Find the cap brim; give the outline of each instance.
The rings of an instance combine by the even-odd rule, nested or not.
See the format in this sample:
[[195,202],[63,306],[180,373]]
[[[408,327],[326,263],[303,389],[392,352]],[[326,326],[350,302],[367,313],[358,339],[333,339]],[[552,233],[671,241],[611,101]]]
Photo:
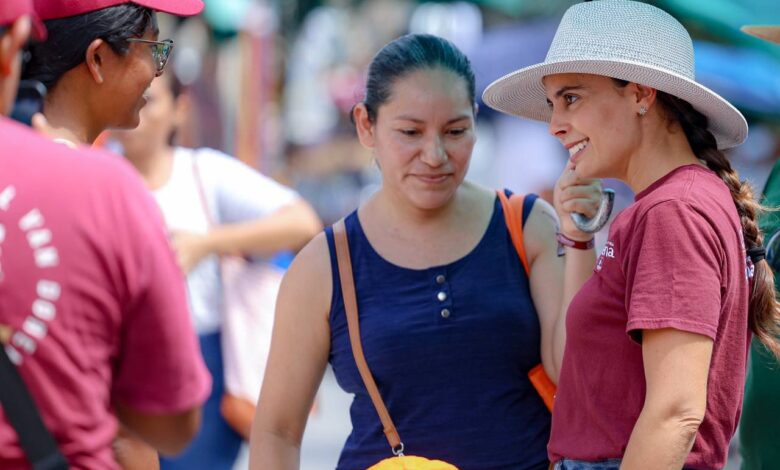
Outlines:
[[160,12],[167,13],[178,16],[192,16],[201,13],[204,8],[204,3],[200,0],[130,0],[134,3]]
[[718,148],[723,149],[734,147],[742,143],[747,136],[748,130],[747,122],[740,112],[727,101],[714,92],[696,82],[664,69],[648,67],[646,64],[623,61],[599,60],[572,60],[537,64],[511,73],[493,82],[483,93],[483,101],[489,106],[501,112],[544,122],[549,122],[551,118],[551,111],[548,105],[544,87],[542,80],[545,76],[564,73],[580,73],[606,76],[646,85],[680,98],[688,102],[701,113],[708,117],[709,129],[717,140]]
[[740,29],[746,33],[765,40],[779,44],[780,44],[780,26],[768,26],[744,26]]

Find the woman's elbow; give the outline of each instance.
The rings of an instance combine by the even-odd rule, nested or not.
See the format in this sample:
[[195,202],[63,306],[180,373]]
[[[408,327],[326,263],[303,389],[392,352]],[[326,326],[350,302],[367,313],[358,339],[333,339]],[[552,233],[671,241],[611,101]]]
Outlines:
[[705,413],[704,409],[699,410],[697,409],[679,413],[675,418],[676,426],[680,429],[682,433],[693,438],[697,433],[699,428],[703,422]]
[[666,426],[676,430],[682,435],[692,440],[697,433],[704,419],[706,410],[706,400],[682,400],[676,401],[672,400],[668,402],[655,413]]

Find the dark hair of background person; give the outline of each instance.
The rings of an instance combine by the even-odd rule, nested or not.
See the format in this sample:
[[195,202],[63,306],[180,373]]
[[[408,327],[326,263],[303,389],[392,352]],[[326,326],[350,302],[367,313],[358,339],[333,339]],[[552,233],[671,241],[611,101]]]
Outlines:
[[398,38],[384,46],[376,55],[369,66],[365,98],[363,102],[367,110],[370,122],[375,122],[378,109],[389,100],[394,83],[400,78],[421,69],[443,68],[450,71],[463,78],[467,86],[470,102],[475,103],[475,78],[469,59],[454,44],[443,38],[426,34],[409,34]]
[[[672,122],[679,123],[695,155],[722,179],[729,189],[740,218],[745,245],[748,250],[763,245],[763,234],[759,228],[757,218],[763,208],[754,197],[752,188],[748,182],[741,180],[724,153],[717,148],[717,142],[714,136],[708,129],[708,118],[686,101],[658,90],[657,99],[667,118]],[[774,287],[774,275],[765,259],[755,263],[749,303],[749,325],[751,330],[768,350],[780,359],[780,342],[777,337],[780,332],[780,313]],[[625,87],[629,82],[613,78],[618,87]]]
[[84,62],[87,49],[95,39],[103,39],[116,54],[125,55],[129,49],[128,38],[137,38],[143,36],[149,28],[154,26],[152,9],[128,3],[102,9],[70,17],[45,21],[48,34],[46,42],[32,44],[30,48],[31,58],[22,71],[22,78],[41,81],[50,91],[64,74]]

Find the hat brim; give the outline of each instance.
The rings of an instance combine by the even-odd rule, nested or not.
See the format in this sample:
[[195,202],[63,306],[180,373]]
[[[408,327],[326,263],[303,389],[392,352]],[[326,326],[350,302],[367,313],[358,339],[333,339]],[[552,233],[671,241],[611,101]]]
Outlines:
[[746,33],[765,40],[779,44],[780,44],[780,26],[772,26],[768,25],[766,26],[744,26],[740,29]]
[[201,13],[204,8],[204,3],[200,0],[131,0],[132,2],[159,12],[167,13],[178,16],[192,16]]
[[670,71],[624,60],[589,60],[547,62],[524,68],[506,75],[490,84],[483,93],[483,100],[488,106],[505,113],[540,121],[549,122],[551,118],[551,110],[548,105],[542,80],[545,76],[564,73],[576,73],[600,75],[642,84],[683,99],[708,118],[709,129],[716,139],[719,150],[737,146],[746,140],[748,129],[747,122],[740,112],[727,101],[714,92],[696,82]]

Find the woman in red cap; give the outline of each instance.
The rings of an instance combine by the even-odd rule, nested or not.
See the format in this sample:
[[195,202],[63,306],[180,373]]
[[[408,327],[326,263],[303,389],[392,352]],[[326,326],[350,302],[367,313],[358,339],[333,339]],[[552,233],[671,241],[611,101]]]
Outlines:
[[[43,116],[35,116],[34,125],[56,141],[72,147],[92,144],[102,131],[111,128],[135,128],[139,122],[139,113],[146,101],[144,94],[154,78],[162,74],[173,47],[173,40],[158,40],[157,11],[183,16],[198,14],[203,8],[202,0],[35,0],[35,7],[48,32],[48,40],[31,46],[31,58],[22,71],[23,78],[42,82],[48,91],[44,101]],[[126,469],[154,468],[158,465],[156,453],[144,443],[128,436],[123,436],[120,430],[120,438],[115,441],[114,450],[120,465]]]
[[[156,454],[152,460],[130,462],[112,454],[118,420],[159,450],[172,455],[184,448],[197,430],[201,406],[209,390],[209,378],[191,330],[185,290],[156,208],[137,177],[119,158],[83,149],[76,151],[43,138],[0,115],[0,263],[0,350],[3,411],[0,415],[0,468],[10,470],[30,468],[119,469],[118,459],[148,470],[156,465]],[[26,17],[33,12],[32,0],[0,1],[0,114],[8,113],[17,86],[21,64],[19,51],[25,46],[30,27]],[[5,401],[14,390],[13,369],[17,369],[23,380],[34,400],[34,406]],[[87,121],[96,111],[88,106],[75,106],[71,124]],[[116,440],[122,450],[138,449],[126,446],[129,440]],[[102,49],[101,65],[108,65],[109,56]],[[41,426],[30,426],[37,411]],[[35,20],[35,32],[44,32],[43,26]],[[135,62],[150,61],[138,52]],[[55,4],[51,2],[41,6],[44,13]],[[28,419],[17,419],[26,408]],[[49,45],[60,39],[51,34]]]
[[204,8],[201,0],[144,0],[138,1],[116,0],[36,0],[36,8],[49,33],[49,40],[31,47],[31,61],[24,67],[23,78],[37,80],[44,84],[48,90],[43,109],[49,127],[48,132],[58,140],[78,144],[92,144],[101,132],[109,128],[135,128],[139,122],[139,113],[145,102],[144,93],[154,78],[162,73],[173,47],[173,40],[158,40],[158,30],[155,12],[159,11],[181,16],[197,14]]

